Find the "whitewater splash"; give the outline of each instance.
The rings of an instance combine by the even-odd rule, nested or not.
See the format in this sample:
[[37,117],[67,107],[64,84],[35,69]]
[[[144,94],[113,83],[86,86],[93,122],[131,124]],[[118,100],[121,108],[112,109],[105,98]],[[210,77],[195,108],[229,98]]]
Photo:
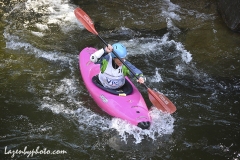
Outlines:
[[[41,31],[37,32],[32,31],[32,33],[38,36],[42,36],[44,35],[44,31],[49,29],[48,25],[55,24],[57,24],[62,30],[65,33],[80,27],[76,25],[77,21],[74,15],[73,9],[77,7],[69,3],[69,0],[46,0],[42,1],[28,0],[25,4],[26,9],[27,13],[29,11],[33,11],[37,13],[42,13],[44,16],[41,17],[43,23],[36,23],[35,26]],[[83,25],[82,28],[84,28]]]
[[149,129],[147,130],[142,130],[141,128],[132,125],[127,122],[117,118],[113,118],[112,122],[111,123],[110,128],[116,129],[121,137],[121,138],[126,144],[128,141],[127,137],[128,138],[131,134],[134,138],[136,144],[141,143],[143,139],[144,139],[147,137],[153,139],[151,140],[156,140],[157,138],[167,134],[172,134],[174,130],[174,120],[175,120],[169,113],[165,113],[161,111],[154,107],[150,109],[150,115],[152,119],[152,123]]
[[[95,135],[99,134],[99,132],[112,131],[110,130],[115,129],[121,137],[122,141],[126,143],[128,142],[128,137],[133,135],[134,139],[134,143],[139,143],[147,137],[155,141],[157,138],[167,134],[172,134],[174,130],[174,119],[169,113],[165,113],[159,110],[154,107],[152,107],[149,113],[152,119],[152,123],[149,130],[144,130],[125,121],[121,119],[117,118],[109,118],[102,116],[87,108],[82,102],[78,100],[77,95],[79,92],[77,87],[73,80],[69,79],[63,79],[61,85],[50,91],[46,91],[46,96],[43,97],[40,108],[43,109],[50,109],[53,113],[58,114],[64,114],[78,121],[79,129]],[[62,95],[61,101],[59,101],[59,95]],[[79,107],[76,109],[73,107],[75,106]]]

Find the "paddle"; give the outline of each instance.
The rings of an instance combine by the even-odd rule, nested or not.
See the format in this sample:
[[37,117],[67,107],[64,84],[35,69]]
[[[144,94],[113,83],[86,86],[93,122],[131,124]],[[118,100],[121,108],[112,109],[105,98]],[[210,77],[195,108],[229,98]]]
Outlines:
[[[149,88],[143,83],[143,84],[148,91],[148,95],[150,100],[154,106],[163,111],[170,113],[172,113],[176,111],[176,108],[174,104],[165,96],[161,93],[155,91]],[[90,18],[82,9],[78,8],[77,7],[74,11],[74,13],[76,17],[83,25],[88,31],[94,34],[107,46],[109,45],[101,37],[95,29],[94,24]],[[138,79],[140,77],[137,77],[130,67],[118,56],[114,50],[113,49],[113,54],[125,65],[134,76]]]

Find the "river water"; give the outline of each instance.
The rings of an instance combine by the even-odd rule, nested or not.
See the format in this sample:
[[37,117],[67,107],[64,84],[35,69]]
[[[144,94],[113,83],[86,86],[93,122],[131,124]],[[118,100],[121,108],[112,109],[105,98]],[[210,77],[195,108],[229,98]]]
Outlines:
[[[214,2],[205,0],[200,3],[193,1],[182,1],[158,0],[151,3],[137,0],[112,2],[99,0],[82,2],[63,0],[10,0],[0,2],[0,33],[0,159],[144,159],[227,159],[236,160],[240,159],[240,143],[239,139],[240,131],[239,114],[240,98],[240,34],[232,32],[227,28],[218,14]],[[96,29],[103,38],[111,44],[120,41],[128,48],[128,60],[142,70],[147,78],[147,85],[165,94],[177,106],[177,111],[173,114],[163,113],[150,105],[145,87],[136,84],[149,106],[153,124],[149,130],[142,130],[122,120],[108,116],[92,100],[85,87],[79,72],[78,59],[79,52],[86,46],[100,48],[104,45],[93,35],[84,29],[75,17],[73,11],[77,7],[81,7],[91,18],[95,23]],[[199,7],[192,5],[197,3]],[[31,153],[26,151],[36,151]]]

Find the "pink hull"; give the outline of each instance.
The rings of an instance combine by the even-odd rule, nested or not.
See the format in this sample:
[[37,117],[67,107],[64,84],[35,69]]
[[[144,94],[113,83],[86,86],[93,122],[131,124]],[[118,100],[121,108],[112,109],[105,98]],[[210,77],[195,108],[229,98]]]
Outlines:
[[111,116],[120,118],[129,122],[130,123],[134,125],[138,125],[140,121],[141,122],[146,122],[151,123],[151,119],[149,115],[149,112],[145,102],[141,94],[131,81],[130,82],[133,87],[133,91],[130,95],[124,96],[120,96],[111,94],[97,87],[92,81],[92,77],[96,75],[100,72],[100,66],[99,64],[95,64],[89,61],[90,57],[90,55],[96,51],[96,49],[94,48],[85,48],[80,52],[79,57],[79,64],[82,77],[85,84],[90,94],[99,107]]

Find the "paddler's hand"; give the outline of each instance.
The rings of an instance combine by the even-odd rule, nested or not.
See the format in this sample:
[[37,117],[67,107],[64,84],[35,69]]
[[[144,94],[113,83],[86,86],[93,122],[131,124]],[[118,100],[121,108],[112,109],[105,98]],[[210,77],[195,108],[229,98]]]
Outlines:
[[145,82],[144,78],[142,77],[138,77],[140,78],[136,81],[141,84]]
[[105,47],[105,51],[108,53],[112,52],[113,48],[109,43],[107,47]]

